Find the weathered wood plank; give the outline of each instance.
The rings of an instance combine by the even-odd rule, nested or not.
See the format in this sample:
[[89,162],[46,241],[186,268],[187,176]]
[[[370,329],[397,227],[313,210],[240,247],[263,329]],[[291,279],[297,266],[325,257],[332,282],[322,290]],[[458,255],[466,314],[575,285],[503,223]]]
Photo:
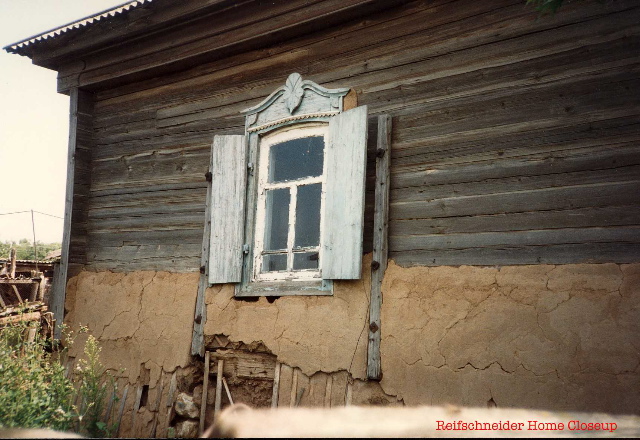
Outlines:
[[217,419],[220,414],[221,409],[222,387],[223,370],[224,366],[224,360],[219,360],[217,364],[216,392],[214,406],[214,418]]
[[[541,176],[586,171],[613,170],[640,164],[640,146],[632,143],[622,147],[618,145],[606,148],[585,147],[583,139],[579,148],[569,150],[548,152],[543,155],[535,155],[512,158],[505,158],[490,162],[448,164],[428,165],[397,169],[391,176],[391,190],[414,187],[426,191],[430,186],[440,185],[483,182],[489,180],[519,177]],[[628,132],[622,134],[626,138],[640,131],[640,123],[631,125]],[[599,137],[604,135],[598,131]]]
[[276,360],[275,356],[266,353],[246,352],[240,350],[224,349],[219,349],[214,354],[215,359],[224,359],[224,374],[229,377],[236,377],[248,379],[267,380],[273,380],[276,373]]
[[369,310],[369,323],[367,361],[367,378],[374,380],[380,380],[382,376],[380,351],[381,333],[382,280],[387,267],[388,247],[388,218],[390,178],[389,174],[392,126],[391,116],[387,115],[378,117],[378,126],[376,160],[376,171],[375,204],[373,238],[373,258],[371,268],[371,288]]
[[275,368],[273,384],[271,403],[271,408],[278,408],[279,389],[280,383],[281,363],[278,361],[276,361]]
[[109,271],[125,273],[135,271],[165,271],[175,273],[191,273],[199,271],[200,256],[194,256],[192,257],[170,258],[155,258],[139,259],[130,261],[110,260],[92,261],[88,266],[89,269],[97,271]]
[[444,266],[475,265],[482,266],[505,265],[558,264],[603,263],[610,262],[622,264],[640,262],[640,243],[598,243],[566,244],[539,246],[511,246],[499,248],[477,248],[450,250],[421,251],[404,251],[396,252],[392,250],[390,256],[397,264],[405,267],[416,266]]
[[[195,312],[191,351],[193,355],[203,355],[204,347],[204,328],[206,321],[205,291],[211,281],[225,282],[234,281],[228,277],[241,278],[232,271],[241,272],[241,268],[233,265],[234,256],[239,257],[239,264],[242,264],[242,248],[245,193],[246,181],[246,144],[244,136],[216,136],[212,141],[209,169],[211,177],[205,202],[205,220],[201,247],[200,274]],[[216,398],[218,403],[220,390],[218,386]],[[228,216],[229,213],[240,213],[235,216]]]
[[323,219],[323,241],[322,276],[326,279],[359,279],[361,271],[362,249],[362,231],[364,211],[364,196],[366,165],[367,133],[367,106],[362,106],[342,113],[332,118],[329,124],[329,139],[326,149],[326,174],[325,215]]
[[545,188],[536,190],[504,192],[474,196],[469,196],[445,198],[429,201],[399,203],[391,202],[390,209],[390,218],[394,220],[399,219],[424,218],[437,218],[495,214],[499,213],[528,212],[539,210],[552,210],[589,207],[611,206],[627,204],[640,203],[640,180],[607,183],[554,188]]
[[100,247],[96,249],[90,249],[88,253],[92,261],[108,260],[129,261],[146,258],[175,258],[197,256],[201,248],[201,243],[194,243],[190,244],[151,245],[131,245],[108,247]]
[[124,216],[119,218],[97,219],[90,219],[87,223],[87,228],[93,231],[126,230],[147,230],[165,228],[172,228],[178,226],[182,226],[189,228],[201,227],[205,219],[205,212],[203,210],[199,212],[189,212],[178,215],[174,213],[172,216],[143,215],[134,217],[130,217]]
[[117,419],[115,431],[116,438],[119,434],[121,426],[121,423],[124,411],[124,407],[126,402],[129,386],[128,382],[124,387],[123,395],[121,399]]
[[432,235],[416,235],[400,237],[391,237],[392,248],[394,252],[417,250],[433,250],[462,249],[505,246],[543,246],[565,244],[598,243],[635,243],[640,246],[640,226],[626,226],[624,227],[603,227],[572,229],[573,228],[541,230],[514,231],[502,232],[486,232],[462,234]]
[[199,431],[198,433],[201,437],[204,430],[205,419],[206,413],[207,400],[209,380],[210,366],[210,352],[207,351],[205,354],[204,367],[204,373],[202,390],[202,394],[200,406]]
[[[126,54],[129,59],[108,64],[103,67],[92,68],[92,59],[87,59],[87,67],[79,73],[63,74],[59,75],[58,86],[59,91],[67,90],[74,85],[84,86],[107,82],[115,84],[151,76],[149,68],[159,68],[164,72],[174,72],[207,59],[219,58],[234,52],[252,49],[327,27],[371,11],[383,9],[391,3],[368,0],[333,1],[325,0],[309,4],[309,2],[288,2],[289,7],[298,9],[291,14],[283,14],[238,28],[236,23],[226,25],[232,27],[221,34],[211,35],[212,31],[227,27],[222,22],[216,27],[209,23],[208,35],[197,39],[187,47],[175,44],[176,37],[169,34],[164,36],[170,45],[165,49],[155,50],[148,55],[136,53],[130,49]],[[253,18],[254,14],[243,14],[237,10],[238,15]],[[271,12],[275,7],[270,7],[266,10]],[[218,19],[225,20],[221,15]],[[115,59],[113,52],[111,56]]]
[[569,187],[579,185],[590,185],[631,181],[640,177],[640,165],[630,165],[607,169],[578,171],[572,172],[564,172],[550,168],[549,173],[536,176],[521,175],[516,177],[492,179],[470,182],[464,182],[459,183],[407,188],[392,191],[393,200],[398,203],[424,201],[432,201],[438,199],[450,197],[457,197],[499,193],[507,188],[511,191],[523,191],[536,190],[544,188],[552,188]]
[[91,114],[92,108],[92,97],[87,93],[74,87],[70,93],[70,114],[67,168],[67,178],[65,202],[65,211],[63,223],[63,234],[61,258],[57,275],[58,279],[53,286],[51,310],[57,323],[54,330],[54,338],[58,340],[61,336],[61,325],[64,319],[64,305],[66,294],[66,283],[69,272],[69,256],[77,248],[71,245],[75,227],[72,223],[72,213],[74,209],[83,208],[73,204],[76,200],[75,195],[76,185],[86,183],[82,180],[77,181],[75,167],[77,162],[81,162],[80,156],[76,157],[77,133],[82,126],[78,120],[78,115],[84,113]]
[[398,141],[402,142],[409,138],[439,136],[449,133],[474,130],[488,126],[496,126],[539,119],[561,119],[568,115],[586,113],[608,109],[635,108],[636,103],[631,92],[640,87],[637,73],[640,69],[640,63],[632,71],[614,72],[610,78],[597,77],[552,87],[545,87],[541,90],[523,90],[518,93],[504,91],[504,96],[493,94],[485,96],[461,98],[447,103],[445,112],[441,107],[425,108],[419,112],[397,117]]
[[444,235],[462,233],[522,231],[540,229],[622,226],[640,225],[640,205],[623,205],[618,206],[590,207],[560,210],[547,210],[501,214],[405,220],[398,220],[391,223],[389,234],[395,237],[415,235],[440,234]]
[[196,228],[189,228],[185,227],[172,229],[156,230],[124,231],[118,230],[98,232],[90,232],[88,235],[88,246],[89,250],[99,247],[110,247],[146,245],[199,244],[202,242],[202,238],[203,226]]
[[211,217],[207,219],[211,225],[211,238],[209,250],[209,267],[208,280],[209,284],[236,282],[241,282],[243,256],[246,180],[247,167],[246,162],[247,146],[245,137],[240,135],[234,136],[215,136],[212,147],[211,172],[212,176],[210,209]]

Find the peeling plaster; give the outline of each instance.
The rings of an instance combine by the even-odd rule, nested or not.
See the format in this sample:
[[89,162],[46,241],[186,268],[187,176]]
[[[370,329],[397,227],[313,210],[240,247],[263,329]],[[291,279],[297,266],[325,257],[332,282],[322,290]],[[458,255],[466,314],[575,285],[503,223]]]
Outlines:
[[[368,321],[370,282],[370,273],[365,271],[361,280],[334,283],[334,296],[284,296],[271,304],[263,296],[256,302],[237,301],[233,299],[233,286],[228,285],[211,287],[206,291],[207,319],[204,334],[226,334],[231,340],[245,342],[260,341],[284,363],[300,369],[305,375],[310,376],[319,371],[332,372],[343,370],[349,371],[355,379],[366,379],[366,356],[368,336]],[[363,257],[363,267],[370,267],[371,255]]]

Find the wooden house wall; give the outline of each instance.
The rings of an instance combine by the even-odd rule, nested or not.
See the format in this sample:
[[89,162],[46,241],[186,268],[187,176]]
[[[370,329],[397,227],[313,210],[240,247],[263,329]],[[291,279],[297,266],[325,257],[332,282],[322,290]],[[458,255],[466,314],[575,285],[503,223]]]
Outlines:
[[556,16],[541,18],[521,0],[472,1],[468,0],[416,1],[263,48],[251,50],[150,79],[95,91],[90,194],[87,201],[87,262],[95,270],[141,270],[198,271],[204,220],[207,168],[213,134],[242,134],[244,121],[239,111],[260,101],[295,71],[326,87],[352,87],[358,92],[358,105],[367,104],[371,114],[389,114],[393,117],[389,237],[390,257],[403,265],[474,265],[640,261],[640,107],[638,103],[640,76],[640,5],[632,0],[567,4]]

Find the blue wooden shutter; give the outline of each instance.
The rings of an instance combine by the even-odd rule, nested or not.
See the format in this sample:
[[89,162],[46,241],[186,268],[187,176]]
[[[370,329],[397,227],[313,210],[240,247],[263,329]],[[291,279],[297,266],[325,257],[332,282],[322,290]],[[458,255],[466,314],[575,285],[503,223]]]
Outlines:
[[326,159],[326,189],[325,208],[323,217],[322,262],[322,279],[359,279],[361,274],[366,164],[367,124],[367,106],[361,106],[337,115],[330,120]]
[[214,137],[212,148],[211,170],[212,176],[210,206],[210,226],[209,267],[208,280],[209,284],[241,282],[243,255],[245,211],[246,181],[246,147],[245,136],[239,135],[223,135]]

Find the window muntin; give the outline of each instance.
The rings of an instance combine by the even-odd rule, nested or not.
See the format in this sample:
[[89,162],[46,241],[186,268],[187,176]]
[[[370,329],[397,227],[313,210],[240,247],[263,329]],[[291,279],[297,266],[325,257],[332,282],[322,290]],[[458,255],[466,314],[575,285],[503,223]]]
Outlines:
[[324,165],[325,146],[327,131],[327,124],[294,127],[268,135],[261,139],[258,172],[257,202],[252,281],[299,280],[321,279],[320,267],[321,253],[321,217],[323,209]]

